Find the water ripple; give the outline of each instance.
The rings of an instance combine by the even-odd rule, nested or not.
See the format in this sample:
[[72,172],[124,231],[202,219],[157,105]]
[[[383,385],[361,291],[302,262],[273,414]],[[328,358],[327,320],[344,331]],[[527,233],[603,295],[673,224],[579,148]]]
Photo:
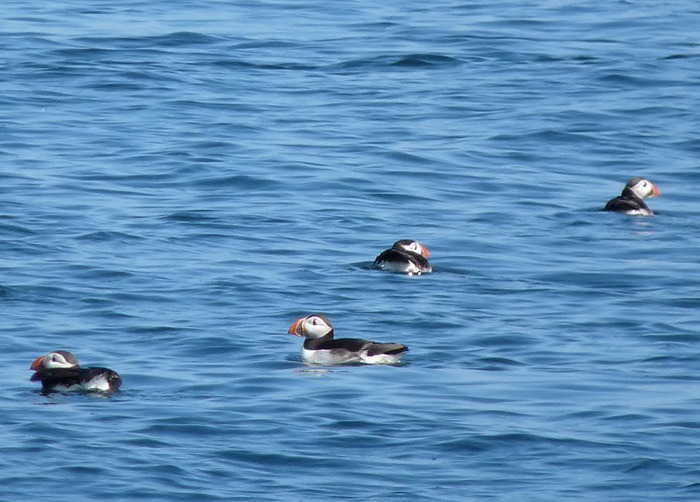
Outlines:
[[[690,500],[697,492],[698,250],[697,93],[697,9],[694,4],[552,3],[525,8],[517,2],[413,5],[355,3],[331,7],[305,2],[198,5],[150,2],[30,5],[12,0],[4,4],[6,42],[0,50],[0,151],[5,169],[0,213],[4,428],[0,427],[0,482],[7,500],[44,499],[49,487],[70,485],[72,500],[524,500]],[[292,319],[316,310],[329,314],[338,335],[401,342],[411,347],[403,365],[316,368],[302,363],[300,339],[285,334]],[[42,395],[28,367],[37,355],[59,348],[70,349],[87,365],[104,365],[119,371],[125,383],[117,395]],[[379,252],[405,236],[427,245],[434,273],[414,278],[370,268]],[[631,175],[647,175],[663,193],[649,202],[658,216],[638,219],[599,211]]]

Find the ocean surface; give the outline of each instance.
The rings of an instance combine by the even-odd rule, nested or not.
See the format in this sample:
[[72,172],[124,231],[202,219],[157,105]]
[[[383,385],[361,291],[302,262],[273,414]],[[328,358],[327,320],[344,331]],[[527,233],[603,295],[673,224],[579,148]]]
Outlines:
[[[700,5],[695,0],[621,1],[388,2],[63,0],[49,2],[7,0],[0,25],[0,348],[0,501],[437,501],[700,501]],[[326,313],[339,336],[405,343],[411,350],[398,366],[313,367],[301,363],[301,339],[285,334],[295,318],[314,312]],[[122,374],[123,388],[113,395],[42,394],[28,367],[37,356],[58,349],[72,350],[84,365],[108,366]],[[430,249],[434,274],[410,277],[370,269],[373,257],[402,237],[415,239]],[[635,217],[599,211],[635,175],[656,183],[662,195],[648,201],[657,216]]]

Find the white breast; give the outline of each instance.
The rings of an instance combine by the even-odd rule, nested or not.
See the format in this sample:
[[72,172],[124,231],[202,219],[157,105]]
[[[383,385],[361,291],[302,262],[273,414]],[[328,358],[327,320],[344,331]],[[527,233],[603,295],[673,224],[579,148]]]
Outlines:
[[309,350],[302,348],[302,357],[303,361],[310,364],[327,365],[332,365],[352,363],[379,364],[397,364],[400,360],[401,354],[380,354],[372,356],[368,355],[366,349],[358,353],[340,349],[328,350],[319,349],[315,350]]
[[654,215],[653,211],[649,209],[641,209],[637,210],[634,210],[626,211],[625,214],[630,215],[634,215],[649,216]]
[[424,269],[409,261],[404,262],[392,261],[387,262],[382,262],[378,265],[382,270],[399,273],[406,273],[411,275],[416,274],[428,273],[432,272],[432,268],[428,267]]
[[319,349],[313,350],[302,348],[302,360],[307,363],[323,365],[331,365],[355,362],[362,362],[359,354],[340,349],[330,350]]
[[104,391],[106,392],[111,390],[109,382],[105,375],[99,375],[92,379],[79,384],[67,385],[58,384],[52,389],[59,392],[88,391]]
[[109,381],[105,375],[100,375],[84,383],[83,386],[84,389],[89,390],[110,391],[111,389]]

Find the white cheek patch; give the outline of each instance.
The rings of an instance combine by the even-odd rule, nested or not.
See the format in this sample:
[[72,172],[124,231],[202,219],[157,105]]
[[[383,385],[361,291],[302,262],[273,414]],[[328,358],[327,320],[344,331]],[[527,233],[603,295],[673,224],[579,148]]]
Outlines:
[[304,335],[310,338],[319,338],[326,335],[331,329],[326,323],[321,320],[316,320],[314,325],[314,321],[308,321],[304,324],[303,329]]
[[639,198],[643,198],[648,197],[653,195],[654,191],[653,185],[647,181],[642,181],[630,188]]

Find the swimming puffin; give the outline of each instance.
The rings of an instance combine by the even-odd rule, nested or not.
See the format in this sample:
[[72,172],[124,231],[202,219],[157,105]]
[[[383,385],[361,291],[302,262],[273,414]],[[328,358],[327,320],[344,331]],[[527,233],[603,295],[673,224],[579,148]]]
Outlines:
[[657,196],[661,193],[656,186],[651,182],[640,177],[632,177],[626,184],[620,196],[614,198],[609,201],[604,208],[605,211],[611,211],[624,213],[630,215],[642,215],[647,216],[654,215],[654,212],[646,205],[642,199],[646,197],[653,197]]
[[39,357],[34,360],[30,367],[35,372],[29,380],[34,381],[41,381],[43,394],[55,391],[62,392],[77,391],[95,391],[112,392],[118,390],[122,382],[120,376],[113,370],[101,367],[93,367],[81,368],[76,357],[68,351],[58,350]]
[[294,321],[289,328],[288,333],[296,336],[305,337],[302,352],[302,360],[308,363],[324,365],[333,365],[347,363],[385,364],[396,364],[404,352],[409,351],[407,346],[396,343],[380,343],[356,338],[334,339],[334,331],[331,322],[324,314],[311,314]]
[[427,259],[430,253],[426,247],[415,241],[408,239],[403,239],[395,242],[391,248],[384,251],[377,256],[373,264],[373,267],[393,272],[406,273],[410,275],[428,273],[432,272],[432,268]]

